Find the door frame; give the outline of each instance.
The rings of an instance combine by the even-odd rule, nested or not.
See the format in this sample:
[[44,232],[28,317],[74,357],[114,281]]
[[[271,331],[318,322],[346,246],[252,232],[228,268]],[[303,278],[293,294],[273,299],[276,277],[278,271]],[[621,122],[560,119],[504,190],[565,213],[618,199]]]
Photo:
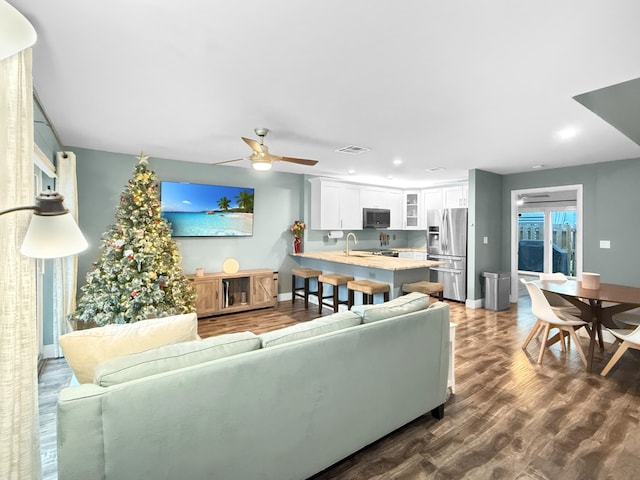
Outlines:
[[548,192],[576,190],[576,276],[580,278],[583,266],[583,184],[577,184],[575,185],[566,185],[523,189],[511,191],[511,246],[510,250],[511,278],[511,287],[510,302],[518,302],[518,296],[518,206],[517,202],[520,195],[527,194],[538,194]]

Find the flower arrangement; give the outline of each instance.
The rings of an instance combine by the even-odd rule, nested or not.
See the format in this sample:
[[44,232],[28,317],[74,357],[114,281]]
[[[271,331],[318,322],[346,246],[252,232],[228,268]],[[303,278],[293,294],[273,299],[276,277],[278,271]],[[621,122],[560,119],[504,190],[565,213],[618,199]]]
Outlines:
[[290,228],[291,233],[297,238],[301,238],[303,235],[306,228],[306,224],[297,220],[296,220],[292,226]]

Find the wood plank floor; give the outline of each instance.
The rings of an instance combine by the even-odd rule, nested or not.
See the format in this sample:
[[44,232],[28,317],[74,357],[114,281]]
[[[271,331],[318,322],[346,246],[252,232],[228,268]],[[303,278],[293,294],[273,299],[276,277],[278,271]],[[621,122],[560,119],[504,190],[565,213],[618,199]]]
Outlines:
[[[438,421],[427,415],[416,420],[315,476],[312,480],[408,479],[547,479],[551,480],[640,479],[640,358],[627,352],[607,378],[598,375],[611,354],[610,347],[604,352],[595,352],[594,373],[586,372],[574,348],[564,355],[557,344],[545,355],[542,365],[536,365],[539,342],[534,339],[525,353],[519,348],[534,322],[526,294],[508,310],[501,312],[466,309],[462,304],[451,302],[451,321],[458,324],[456,335],[456,393],[447,400],[444,419]],[[318,317],[317,305],[305,311],[300,300],[292,307],[290,302],[281,302],[277,308],[200,320],[199,332],[202,337],[223,333],[248,330],[258,333]],[[55,395],[68,380],[69,372],[64,360],[47,361],[40,380],[41,419],[44,480],[55,480]],[[325,308],[323,315],[332,313]]]

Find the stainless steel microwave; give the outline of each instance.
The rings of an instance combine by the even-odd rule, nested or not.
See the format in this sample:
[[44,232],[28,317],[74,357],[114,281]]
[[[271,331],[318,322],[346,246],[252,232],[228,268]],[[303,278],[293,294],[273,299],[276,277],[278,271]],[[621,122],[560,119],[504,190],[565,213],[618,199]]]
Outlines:
[[390,209],[367,208],[363,208],[363,228],[378,228],[378,229],[390,227]]

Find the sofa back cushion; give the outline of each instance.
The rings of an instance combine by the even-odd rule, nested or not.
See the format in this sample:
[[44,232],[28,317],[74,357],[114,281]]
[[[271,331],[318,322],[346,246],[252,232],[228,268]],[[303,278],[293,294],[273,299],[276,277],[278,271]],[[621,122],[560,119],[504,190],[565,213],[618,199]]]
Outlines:
[[98,365],[95,370],[94,383],[105,387],[160,373],[178,369],[254,350],[261,349],[261,341],[258,336],[250,332],[238,332],[240,333],[225,334],[198,340],[169,345],[112,359]]
[[262,334],[260,337],[262,341],[262,347],[265,348],[319,335],[361,324],[361,317],[349,311],[345,311],[298,324]]
[[146,320],[128,324],[115,324],[84,330],[79,330],[60,336],[59,342],[63,352],[75,376],[80,383],[92,383],[95,369],[100,362],[132,353],[139,352],[170,344],[194,340],[198,338],[197,331],[197,317],[195,313],[185,314]]
[[387,302],[373,305],[357,305],[352,307],[351,311],[359,315],[362,319],[362,323],[368,323],[393,317],[425,309],[429,307],[429,296],[418,292],[413,292]]

